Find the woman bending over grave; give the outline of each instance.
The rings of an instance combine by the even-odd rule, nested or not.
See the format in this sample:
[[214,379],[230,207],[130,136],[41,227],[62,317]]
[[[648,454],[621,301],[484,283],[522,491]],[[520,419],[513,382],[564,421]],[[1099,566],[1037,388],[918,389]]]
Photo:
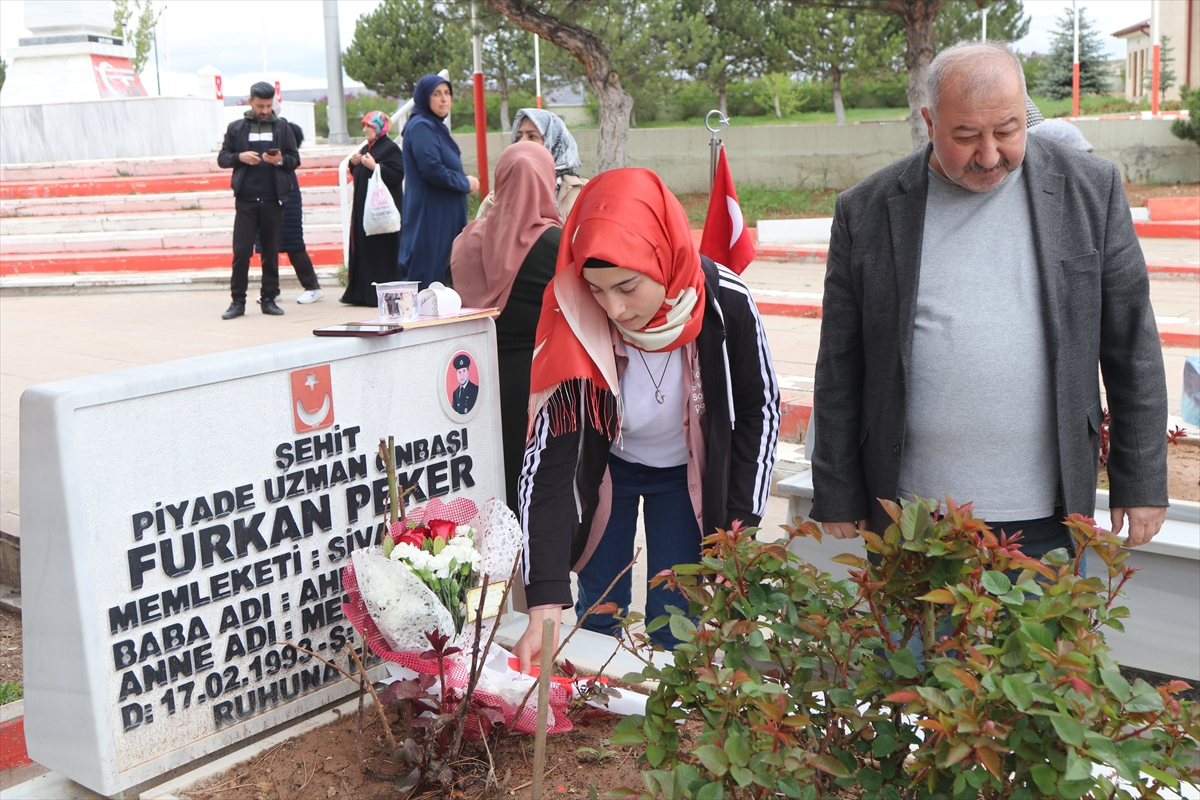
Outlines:
[[[577,616],[598,600],[610,582],[632,560],[639,501],[643,502],[649,576],[675,565],[699,561],[702,536],[738,521],[756,526],[765,510],[779,426],[779,395],[765,334],[750,292],[736,274],[697,253],[683,208],[653,171],[623,168],[598,175],[584,188],[564,229],[554,278],[546,293],[537,332],[530,388],[530,430],[519,487],[520,518],[526,534],[523,575],[531,619],[515,649],[523,672],[540,653],[542,620],[560,622],[562,610],[572,603],[569,571],[578,572]],[[683,596],[661,587],[647,590],[647,620],[663,614],[667,604],[687,607]],[[606,599],[627,610],[633,581],[627,572]],[[591,615],[583,626],[613,636],[620,632],[613,616]],[[677,642],[665,626],[650,635],[653,641],[671,649]]]
[[451,274],[454,287],[468,307],[499,307],[502,311],[496,322],[505,481],[508,506],[517,511],[517,485],[526,440],[530,375],[536,328],[541,310],[544,290],[554,275],[562,224],[555,202],[555,165],[549,150],[539,145],[522,141],[505,149],[496,164],[494,205],[488,217],[471,222],[454,241],[451,257]]

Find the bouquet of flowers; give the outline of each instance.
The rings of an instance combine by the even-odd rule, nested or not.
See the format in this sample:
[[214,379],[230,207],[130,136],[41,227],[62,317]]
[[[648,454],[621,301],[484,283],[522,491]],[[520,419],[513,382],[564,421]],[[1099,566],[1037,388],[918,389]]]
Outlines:
[[[460,498],[448,504],[436,499],[410,511],[406,518],[392,523],[382,538],[382,545],[353,551],[350,565],[343,569],[343,582],[351,598],[346,610],[349,620],[367,639],[373,651],[388,660],[398,661],[393,655],[424,652],[430,646],[425,634],[435,632],[452,638],[451,645],[470,653],[474,643],[473,606],[469,597],[487,575],[489,582],[507,580],[524,538],[516,518],[501,501],[492,499],[481,512],[473,501]],[[489,587],[487,599],[495,604],[503,592],[502,584]],[[482,633],[485,642],[498,618],[484,621]]]
[[476,570],[483,558],[475,545],[475,531],[468,525],[459,525],[447,520],[432,520],[424,524],[404,528],[398,522],[382,542],[383,555],[391,560],[405,563],[438,598],[451,614],[455,635],[461,634],[467,615],[467,594],[477,581]]

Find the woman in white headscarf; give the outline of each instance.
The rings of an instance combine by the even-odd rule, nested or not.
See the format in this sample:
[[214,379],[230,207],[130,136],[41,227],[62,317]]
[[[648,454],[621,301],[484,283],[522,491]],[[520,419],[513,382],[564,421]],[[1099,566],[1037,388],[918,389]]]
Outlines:
[[[545,110],[533,108],[521,108],[514,117],[511,142],[530,141],[545,146],[554,158],[556,174],[556,202],[562,218],[566,218],[587,180],[579,177],[576,172],[581,165],[578,149],[575,141],[559,116]],[[493,198],[490,193],[481,203],[475,219],[485,218],[494,203]]]

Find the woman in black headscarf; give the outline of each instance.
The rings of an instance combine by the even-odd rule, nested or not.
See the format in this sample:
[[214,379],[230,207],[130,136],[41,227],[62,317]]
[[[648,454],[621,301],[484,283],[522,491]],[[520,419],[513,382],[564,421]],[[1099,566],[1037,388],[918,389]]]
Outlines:
[[381,111],[372,111],[364,116],[362,123],[367,142],[350,159],[353,178],[354,196],[351,226],[351,240],[346,291],[341,298],[342,303],[374,307],[378,304],[374,283],[401,280],[401,274],[396,262],[400,241],[400,232],[367,235],[362,224],[369,180],[375,170],[381,170],[380,178],[391,194],[394,202],[400,208],[403,193],[404,165],[400,148],[387,136],[390,126],[390,118]]
[[402,132],[404,169],[407,179],[402,214],[399,265],[404,280],[419,281],[422,290],[434,281],[445,282],[452,244],[467,222],[466,194],[479,191],[479,179],[464,174],[459,149],[444,123],[452,103],[452,88],[447,80],[438,75],[426,75],[419,80],[414,91],[414,108]]

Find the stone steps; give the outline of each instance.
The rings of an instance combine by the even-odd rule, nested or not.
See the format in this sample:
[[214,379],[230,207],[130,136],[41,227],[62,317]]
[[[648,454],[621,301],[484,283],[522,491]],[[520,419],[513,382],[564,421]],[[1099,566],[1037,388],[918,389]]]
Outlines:
[[[42,241],[67,241],[111,234],[114,240],[120,238],[118,234],[140,232],[183,232],[189,230],[221,230],[232,234],[233,213],[231,209],[199,210],[190,209],[185,211],[160,211],[136,213],[8,218],[0,219],[0,252],[20,252],[9,248],[19,244],[30,244]],[[332,205],[305,207],[303,217],[304,227],[328,225],[340,227],[341,217],[340,207]]]
[[[236,200],[228,187],[221,190],[198,192],[160,193],[145,195],[119,195],[54,198],[23,198],[0,201],[0,227],[5,219],[34,217],[49,218],[65,216],[200,211],[223,209],[233,211]],[[304,207],[338,205],[338,187],[332,186],[310,186],[301,189]]]
[[[221,247],[155,248],[135,250],[110,250],[90,252],[53,252],[8,256],[0,255],[0,276],[23,276],[72,273],[162,272],[215,269],[224,269],[227,276],[233,254],[227,237]],[[339,266],[344,262],[340,240],[333,244],[307,243],[307,251],[316,266]],[[251,257],[251,268],[260,266],[259,256]],[[281,253],[281,266],[287,259]]]
[[[198,155],[46,162],[0,165],[0,183],[38,181],[78,181],[101,178],[164,176],[204,173],[230,173],[217,165],[217,157],[215,153]],[[352,148],[348,146],[335,147],[327,146],[305,147],[300,150],[301,168],[335,168]]]
[[[0,182],[0,200],[40,198],[48,198],[214,191],[230,189],[230,172],[224,170],[220,172],[180,174],[153,176],[125,176],[53,181],[31,180]],[[338,182],[336,168],[326,167],[311,168],[302,166],[296,173],[300,186],[336,186]]]
[[[11,165],[0,168],[0,275],[29,277],[57,273],[109,273],[229,269],[235,202],[230,186],[231,171],[218,168],[215,155]],[[315,265],[328,267],[342,264],[341,222],[337,167],[349,148],[316,147],[301,151],[302,167],[296,172],[305,202],[305,240]]]
[[[39,255],[159,249],[169,250],[220,247],[232,248],[232,226],[187,228],[164,227],[160,229],[148,227],[142,229],[14,236],[5,235],[0,242],[0,263],[10,256]],[[341,243],[340,223],[305,224],[305,245]]]

